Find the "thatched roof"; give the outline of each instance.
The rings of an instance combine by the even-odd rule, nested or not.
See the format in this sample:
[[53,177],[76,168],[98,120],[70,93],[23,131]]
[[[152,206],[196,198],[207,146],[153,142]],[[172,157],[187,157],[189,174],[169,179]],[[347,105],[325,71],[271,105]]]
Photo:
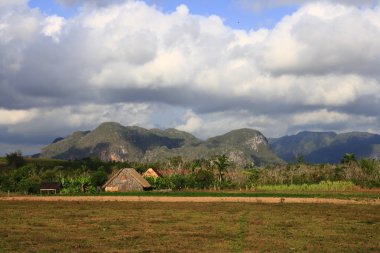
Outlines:
[[151,186],[148,181],[143,178],[135,169],[128,168],[125,170],[127,170],[129,174],[133,177],[145,188],[147,188],[151,187]]
[[145,180],[135,169],[131,168],[123,168],[125,169],[121,169],[114,174],[102,187],[104,188],[110,183],[124,171],[125,172],[135,179],[142,187],[146,188],[150,188],[151,186],[148,181]]
[[142,175],[147,177],[151,176],[149,174],[153,173],[158,177],[162,177],[162,174],[155,169],[154,168],[150,168]]

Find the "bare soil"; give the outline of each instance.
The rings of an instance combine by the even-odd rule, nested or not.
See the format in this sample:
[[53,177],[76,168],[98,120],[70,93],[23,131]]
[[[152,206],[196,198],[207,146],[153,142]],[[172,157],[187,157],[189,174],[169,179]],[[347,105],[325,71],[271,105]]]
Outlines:
[[101,202],[107,202],[111,201],[122,202],[201,202],[205,203],[220,202],[232,202],[261,203],[307,203],[336,204],[363,204],[380,205],[380,199],[363,200],[345,199],[321,198],[292,198],[270,197],[184,197],[142,196],[12,196],[8,197],[0,197],[0,201],[59,201],[78,201]]

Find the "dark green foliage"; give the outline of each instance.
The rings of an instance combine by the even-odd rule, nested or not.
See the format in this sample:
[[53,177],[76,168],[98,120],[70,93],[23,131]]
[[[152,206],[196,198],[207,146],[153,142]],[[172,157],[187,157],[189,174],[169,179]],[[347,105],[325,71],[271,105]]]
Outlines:
[[215,160],[214,161],[215,166],[218,172],[219,180],[219,181],[221,184],[224,180],[224,176],[228,169],[230,165],[228,161],[228,158],[225,154],[217,156]]
[[41,183],[41,179],[37,173],[35,166],[31,165],[26,165],[16,169],[14,168],[9,168],[0,172],[0,190],[5,191],[15,191],[23,193],[37,193],[39,190],[39,184]]
[[211,187],[213,185],[214,181],[214,175],[212,171],[204,169],[199,169],[201,170],[196,171],[194,175],[194,184],[195,188],[202,189],[207,189]]
[[22,179],[18,182],[17,186],[17,190],[18,192],[27,193],[38,193],[39,191],[39,187],[41,183],[41,179],[38,177],[39,176],[34,174]]
[[157,178],[147,177],[146,180],[152,185],[154,189],[159,190],[171,189],[172,190],[196,189],[208,189],[212,187],[214,182],[214,175],[212,171],[204,170],[205,169],[200,169],[195,172],[190,174],[185,175],[179,174],[175,174],[167,176],[161,178]]
[[103,167],[100,167],[99,169],[91,174],[91,184],[94,186],[101,186],[107,181],[108,177],[108,176]]
[[20,151],[17,151],[12,153],[6,154],[7,165],[10,167],[17,168],[18,168],[24,165],[25,164],[25,160],[22,155]]
[[172,186],[171,181],[169,177],[157,178],[147,177],[146,179],[154,189],[158,190],[171,189]]
[[346,153],[341,160],[342,165],[343,164],[347,164],[356,163],[357,161],[354,153]]
[[373,159],[363,158],[359,160],[359,165],[365,174],[370,175],[374,173],[376,168],[376,161]]
[[61,178],[60,181],[62,188],[61,192],[66,194],[85,193],[94,193],[96,192],[96,188],[95,186],[91,184],[91,177],[86,174],[82,174],[84,175],[80,175],[73,177]]
[[257,186],[259,182],[260,176],[260,170],[256,169],[252,169],[248,171],[249,174],[247,183],[252,186]]
[[57,182],[59,178],[59,174],[56,169],[49,169],[47,170],[41,171],[40,176],[42,181],[45,182]]
[[6,166],[0,170],[0,191],[7,191],[25,193],[38,193],[40,184],[43,182],[55,182],[64,180],[64,187],[63,192],[77,193],[82,192],[94,192],[97,186],[101,185],[107,180],[109,172],[111,174],[112,167],[118,165],[113,163],[105,163],[98,159],[85,159],[69,161],[35,158],[29,158],[25,160],[26,165],[16,168],[12,165]]

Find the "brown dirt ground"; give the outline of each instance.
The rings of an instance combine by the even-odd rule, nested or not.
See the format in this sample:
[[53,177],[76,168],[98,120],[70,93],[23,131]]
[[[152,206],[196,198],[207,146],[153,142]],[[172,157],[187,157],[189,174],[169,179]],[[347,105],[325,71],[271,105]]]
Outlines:
[[9,197],[0,197],[0,201],[92,201],[105,202],[109,201],[130,202],[208,202],[206,203],[215,202],[232,202],[267,203],[307,203],[336,204],[363,204],[380,205],[380,199],[363,200],[343,199],[315,198],[292,198],[270,197],[169,197],[135,196],[48,196],[44,197],[36,196],[11,196]]

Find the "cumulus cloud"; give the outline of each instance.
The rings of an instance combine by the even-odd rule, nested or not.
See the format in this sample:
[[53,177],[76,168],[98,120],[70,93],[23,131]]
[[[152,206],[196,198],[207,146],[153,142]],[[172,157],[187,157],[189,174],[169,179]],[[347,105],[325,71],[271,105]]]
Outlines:
[[36,111],[34,110],[8,110],[0,109],[0,125],[12,125],[24,122],[28,122],[33,119],[36,115]]
[[[356,7],[353,3],[301,1],[308,3],[278,22],[273,29],[246,30],[235,30],[225,25],[222,17],[193,15],[187,6],[181,4],[174,12],[166,13],[141,1],[114,1],[110,4],[93,5],[82,9],[77,15],[67,19],[57,16],[47,16],[36,9],[30,9],[25,1],[2,1],[0,25],[0,126],[0,143],[26,141],[39,144],[79,129],[85,130],[93,128],[103,121],[116,121],[128,125],[139,125],[145,127],[174,127],[191,132],[203,138],[237,128],[246,127],[255,128],[272,137],[305,129],[314,130],[363,130],[380,131],[380,115],[377,109],[380,103],[380,75],[377,70],[380,63],[380,5]],[[60,1],[75,4],[84,1]]]
[[259,57],[262,63],[262,67],[277,74],[290,73],[299,75],[304,74],[313,74],[318,75],[335,72],[336,73],[353,73],[379,75],[376,67],[380,62],[380,50],[378,46],[380,42],[380,25],[378,19],[374,16],[379,16],[380,9],[361,9],[339,5],[326,5],[326,3],[317,3],[308,5],[302,8],[293,15],[286,18],[275,27],[268,35],[266,42],[259,52]]
[[[243,7],[254,11],[257,12],[267,8],[274,8],[283,6],[302,5],[306,4],[311,3],[321,2],[321,0],[264,0],[266,1],[260,0],[239,0],[239,4]],[[376,4],[380,3],[379,2],[378,0],[330,0],[329,2],[346,5],[363,6],[370,6]]]
[[64,6],[80,5],[97,6],[104,6],[112,4],[122,3],[124,2],[131,1],[133,0],[54,0],[58,3]]
[[59,42],[59,37],[61,33],[62,28],[64,25],[65,21],[63,17],[58,17],[60,16],[52,15],[54,16],[49,16],[45,18],[45,19],[42,23],[43,29],[42,27],[42,32],[45,36],[50,37],[56,42]]
[[190,110],[186,113],[185,118],[186,122],[184,124],[176,126],[176,129],[188,132],[195,132],[200,129],[200,128],[202,125],[202,121],[200,118],[200,117]]

